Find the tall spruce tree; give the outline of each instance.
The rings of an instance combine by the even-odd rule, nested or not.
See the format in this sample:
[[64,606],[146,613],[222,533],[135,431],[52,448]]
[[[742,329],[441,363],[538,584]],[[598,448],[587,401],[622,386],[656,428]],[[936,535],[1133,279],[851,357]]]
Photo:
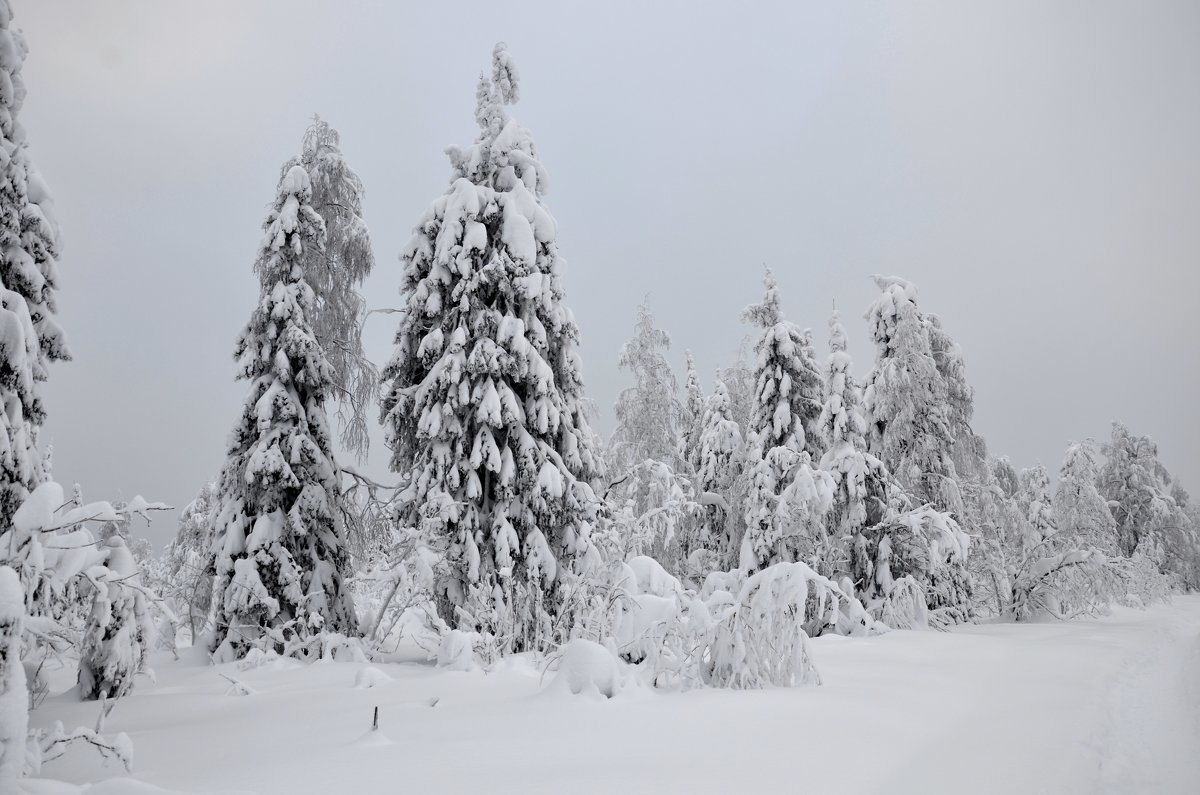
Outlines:
[[273,208],[264,224],[265,235],[255,267],[263,285],[260,300],[236,345],[239,377],[252,382],[240,418],[234,429],[220,483],[213,529],[215,627],[214,656],[218,661],[241,657],[252,647],[268,647],[280,652],[304,654],[314,649],[310,642],[325,632],[353,633],[357,624],[346,582],[347,554],[342,520],[338,508],[338,468],[333,456],[325,409],[332,389],[332,369],[313,333],[314,294],[304,277],[304,249],[323,246],[325,225],[310,204],[312,193],[309,173],[295,164],[280,179]]
[[735,551],[731,512],[735,482],[739,474],[743,444],[741,428],[733,418],[733,409],[728,389],[723,380],[718,379],[713,392],[705,401],[695,474],[697,492],[718,495],[722,500],[707,500],[703,519],[697,541],[708,549],[728,555]]
[[755,347],[754,399],[748,437],[747,490],[744,505],[746,527],[741,546],[741,567],[751,571],[782,561],[812,560],[823,536],[822,520],[832,501],[832,482],[828,473],[812,470],[812,454],[821,452],[817,423],[821,410],[821,377],[805,352],[804,334],[783,316],[778,286],[769,269],[764,275],[764,301],[746,308],[742,316],[762,329]]
[[881,462],[866,451],[866,424],[862,414],[861,395],[852,375],[852,361],[847,349],[846,334],[836,310],[830,320],[830,352],[825,367],[824,380],[826,392],[818,427],[822,436],[828,443],[828,449],[820,461],[820,468],[832,476],[834,487],[833,502],[818,563],[818,573],[832,577],[849,572],[849,547],[864,529],[883,520],[889,501],[890,476]]
[[629,469],[647,460],[662,462],[677,473],[684,469],[681,429],[685,415],[685,407],[678,401],[676,380],[665,355],[671,344],[670,335],[664,330],[656,327],[654,317],[647,302],[639,306],[634,335],[622,348],[617,365],[634,377],[634,385],[620,392],[615,406],[616,426],[609,443],[612,466],[610,472],[616,478],[622,477]]
[[868,310],[866,316],[876,348],[875,365],[865,384],[864,401],[868,424],[868,450],[879,458],[918,503],[929,503],[939,510],[963,517],[963,503],[953,456],[955,439],[952,430],[949,386],[936,361],[930,340],[929,323],[918,307],[916,288],[906,280],[876,275],[875,280],[882,293]]
[[694,474],[699,468],[700,439],[703,432],[706,399],[691,351],[685,352],[686,365],[685,400],[683,407],[682,431],[683,437],[683,459]]
[[50,361],[70,359],[65,337],[55,318],[59,240],[51,196],[29,157],[25,133],[18,116],[26,94],[21,73],[27,50],[23,34],[11,28],[13,14],[8,0],[0,0],[0,396],[4,399],[0,415],[0,527],[6,527],[24,498],[46,478],[41,457],[36,448],[38,431],[46,419],[39,383],[46,379]]
[[600,467],[584,398],[578,328],[563,301],[564,262],[558,252],[556,223],[542,202],[548,183],[531,134],[510,117],[508,107],[518,100],[517,71],[503,44],[494,49],[492,78],[480,77],[475,115],[481,130],[472,147],[448,149],[453,169],[450,188],[423,214],[403,255],[406,310],[397,333],[395,354],[383,372],[382,420],[392,452],[391,468],[408,479],[397,521],[446,543],[448,564],[438,583],[440,614],[451,626],[491,633],[504,649],[540,648],[551,642],[548,617],[559,611],[571,582],[592,560],[591,530],[599,507],[591,484]]

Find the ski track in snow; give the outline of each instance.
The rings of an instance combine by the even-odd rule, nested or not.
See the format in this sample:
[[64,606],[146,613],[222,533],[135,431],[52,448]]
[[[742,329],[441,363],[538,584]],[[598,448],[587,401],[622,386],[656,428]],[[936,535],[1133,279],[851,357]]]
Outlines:
[[[1200,596],[1187,596],[1143,612],[1120,608],[1102,620],[966,626],[950,632],[896,632],[877,638],[822,637],[812,643],[824,684],[818,687],[756,691],[697,690],[681,694],[636,689],[606,700],[540,692],[551,678],[523,660],[508,661],[493,674],[441,670],[418,664],[379,665],[374,688],[354,687],[364,664],[271,665],[248,671],[206,665],[194,654],[180,662],[158,659],[158,684],[141,679],[132,695],[116,705],[104,730],[128,732],[134,742],[134,780],[186,792],[244,789],[259,793],[397,792],[482,793],[744,793],[806,790],[845,793],[1195,793],[1200,771]],[[83,747],[48,765],[42,773],[76,783],[119,776]],[[94,725],[97,705],[79,703],[69,691],[51,698],[33,716],[33,724]],[[225,672],[254,689],[253,695],[227,695],[231,685],[218,675]],[[381,732],[368,732],[373,706],[380,706]]]

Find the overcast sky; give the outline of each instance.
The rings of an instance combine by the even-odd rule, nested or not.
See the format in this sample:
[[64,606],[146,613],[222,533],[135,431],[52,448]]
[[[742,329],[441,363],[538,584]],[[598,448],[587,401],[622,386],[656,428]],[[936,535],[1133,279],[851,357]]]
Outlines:
[[[868,371],[874,351],[860,316],[874,297],[873,272],[905,276],[962,346],[977,395],[976,429],[1020,467],[1040,462],[1055,471],[1068,440],[1106,436],[1115,417],[1158,441],[1162,459],[1194,492],[1200,491],[1200,314],[1200,5],[1194,2],[798,3],[564,3],[206,2],[13,0],[31,49],[24,71],[29,94],[22,115],[36,162],[54,191],[64,241],[59,309],[76,361],[55,366],[47,390],[57,480],[82,483],[89,499],[143,494],[182,507],[218,469],[247,385],[234,382],[233,343],[258,298],[251,266],[281,162],[297,151],[309,116],[319,112],[341,132],[344,154],[363,179],[377,267],[365,290],[369,307],[399,306],[399,254],[422,210],[448,186],[445,146],[472,141],[475,82],[497,40],[507,41],[521,73],[521,101],[512,112],[534,135],[552,182],[547,204],[558,220],[569,304],[582,330],[586,382],[605,435],[622,378],[615,361],[643,295],[674,340],[673,361],[692,350],[708,388],[715,369],[730,363],[745,332],[738,312],[760,296],[763,264],[775,269],[789,319],[814,328],[823,348],[831,303],[844,310],[858,374]],[[374,315],[367,330],[367,352],[380,364],[389,356],[395,317]],[[160,544],[174,532],[174,521],[158,521],[150,534]],[[377,443],[372,465],[382,475],[385,452]]]

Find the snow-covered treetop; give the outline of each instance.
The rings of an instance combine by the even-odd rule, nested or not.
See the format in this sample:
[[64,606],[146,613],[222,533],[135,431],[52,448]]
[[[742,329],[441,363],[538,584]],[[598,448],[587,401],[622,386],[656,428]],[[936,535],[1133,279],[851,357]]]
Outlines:
[[775,447],[790,447],[797,451],[806,450],[815,461],[824,453],[816,423],[821,411],[822,379],[804,332],[783,317],[778,284],[769,268],[764,275],[764,296],[762,302],[747,307],[742,314],[743,319],[760,327],[762,331],[755,346],[755,388],[749,435],[763,452]]
[[848,353],[845,329],[841,322],[839,313],[835,310],[830,319],[830,353],[825,366],[826,397],[818,423],[820,431],[832,447],[842,442],[848,442],[857,449],[863,449],[866,426],[862,413],[860,395],[851,375],[852,361]]

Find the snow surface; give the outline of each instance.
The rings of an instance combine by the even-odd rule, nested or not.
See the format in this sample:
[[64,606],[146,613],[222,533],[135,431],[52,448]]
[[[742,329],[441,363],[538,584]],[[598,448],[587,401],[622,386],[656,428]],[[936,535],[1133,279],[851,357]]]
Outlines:
[[[505,659],[491,671],[455,671],[414,663],[373,665],[392,679],[363,690],[353,686],[372,665],[324,662],[291,669],[209,666],[197,651],[184,650],[181,661],[156,659],[157,685],[143,678],[106,719],[106,733],[127,732],[135,743],[135,781],[187,792],[246,790],[260,793],[394,792],[705,793],[824,791],[843,793],[1055,793],[1196,792],[1200,768],[1200,596],[1186,596],[1144,612],[1118,607],[1109,618],[1050,623],[967,625],[945,632],[893,632],[870,639],[825,635],[810,642],[824,684],[818,687],[748,691],[705,689],[666,693],[633,686],[611,699],[580,698],[556,691],[550,662],[523,656]],[[104,768],[89,748],[73,748],[42,773],[76,783],[124,775],[118,768]],[[32,724],[91,725],[97,710],[67,692],[52,697],[32,717]],[[221,673],[242,679],[257,692],[249,697],[224,696],[230,685]],[[369,733],[374,706],[380,709],[380,732]],[[69,671],[61,671],[57,690],[66,690]]]

